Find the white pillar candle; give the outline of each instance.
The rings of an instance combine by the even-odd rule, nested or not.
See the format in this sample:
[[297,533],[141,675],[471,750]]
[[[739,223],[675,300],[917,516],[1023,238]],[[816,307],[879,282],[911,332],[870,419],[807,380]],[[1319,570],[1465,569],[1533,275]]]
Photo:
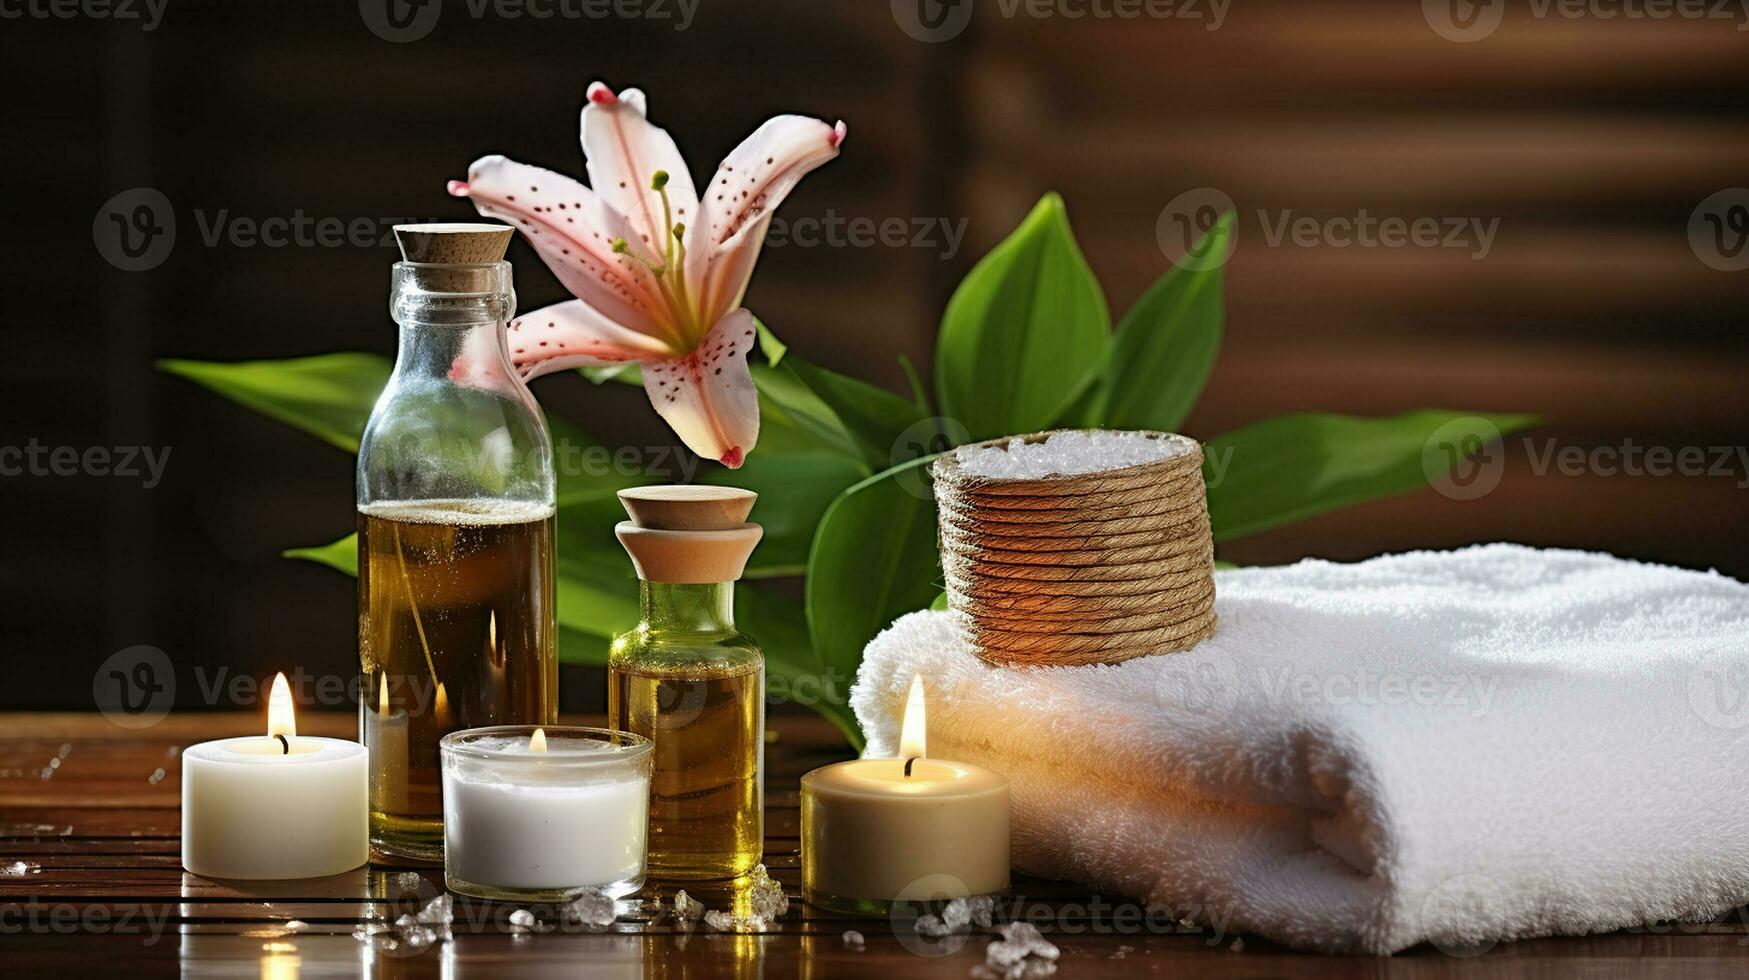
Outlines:
[[441,740],[444,811],[446,885],[456,892],[490,898],[535,900],[558,899],[568,889],[596,886],[612,894],[627,894],[641,887],[644,875],[652,751],[650,742],[640,736],[601,729],[505,726],[453,732]]
[[368,861],[367,763],[363,745],[337,739],[296,736],[288,686],[282,673],[275,680],[270,697],[268,734],[199,743],[182,752],[182,864],[187,871],[206,877],[240,879],[291,879],[327,876],[355,869]]
[[900,759],[857,759],[817,769],[801,777],[801,820],[804,899],[812,905],[853,914],[885,914],[893,902],[1003,893],[1010,887],[1009,782],[1005,776],[974,765],[925,758],[924,693],[920,678],[914,681],[903,724]]

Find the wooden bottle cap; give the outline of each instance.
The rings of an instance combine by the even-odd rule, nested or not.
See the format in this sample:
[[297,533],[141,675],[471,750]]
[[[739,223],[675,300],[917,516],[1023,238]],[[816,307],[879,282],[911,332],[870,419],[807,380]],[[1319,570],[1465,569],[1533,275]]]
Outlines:
[[509,225],[478,223],[397,224],[393,230],[405,261],[426,264],[457,265],[488,265],[503,261],[515,230]]
[[745,524],[758,495],[742,488],[705,485],[659,485],[621,490],[618,497],[638,527],[678,531],[726,530]]
[[703,584],[734,581],[742,577],[748,558],[764,533],[760,525],[746,522],[758,495],[740,488],[694,485],[665,485],[621,490],[618,495],[632,519],[616,525],[616,536],[628,553],[641,580],[680,584]]

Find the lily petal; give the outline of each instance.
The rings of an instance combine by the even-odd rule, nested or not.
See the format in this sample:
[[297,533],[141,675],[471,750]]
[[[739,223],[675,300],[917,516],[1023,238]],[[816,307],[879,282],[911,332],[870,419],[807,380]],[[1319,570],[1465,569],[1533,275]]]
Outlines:
[[612,252],[615,238],[635,239],[624,219],[587,187],[561,174],[494,155],[481,158],[470,165],[468,181],[451,181],[450,194],[471,199],[481,215],[498,218],[516,226],[567,289],[602,314],[637,332],[665,340],[676,336],[665,305],[654,290],[651,275],[630,257]]
[[647,120],[647,101],[643,92],[632,88],[615,95],[604,83],[596,82],[589,87],[587,103],[581,114],[582,145],[592,186],[607,204],[626,217],[639,241],[657,256],[666,251],[669,232],[659,195],[652,188],[652,177],[658,170],[668,173],[666,189],[673,211],[672,222],[691,223],[699,208],[694,181],[671,135]]
[[848,132],[842,120],[833,127],[818,119],[797,115],[781,115],[768,120],[724,160],[701,200],[698,227],[704,231],[704,241],[695,245],[689,240],[689,285],[711,300],[706,313],[723,313],[740,302],[758,255],[757,243],[739,262],[716,262],[717,254],[749,239],[763,240],[771,214],[806,174],[836,157]]
[[510,359],[520,376],[526,380],[567,369],[605,365],[652,358],[671,358],[672,350],[660,341],[619,325],[580,301],[572,300],[521,315],[510,322],[507,333]]
[[654,407],[686,445],[702,458],[715,459],[732,469],[740,466],[757,441],[759,422],[757,396],[746,358],[755,341],[756,329],[752,313],[739,308],[715,323],[695,351],[683,358],[644,361],[643,369],[644,385]]

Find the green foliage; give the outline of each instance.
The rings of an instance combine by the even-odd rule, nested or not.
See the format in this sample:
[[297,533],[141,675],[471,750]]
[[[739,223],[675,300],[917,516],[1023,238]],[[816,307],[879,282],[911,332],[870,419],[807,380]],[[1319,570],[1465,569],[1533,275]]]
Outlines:
[[1106,360],[1110,323],[1103,292],[1075,242],[1060,196],[1048,193],[1016,231],[978,262],[950,299],[943,318],[936,351],[936,388],[942,413],[959,421],[975,441],[1043,429],[1057,420],[1091,382]]
[[1209,486],[1209,511],[1216,541],[1230,540],[1352,504],[1424,488],[1448,469],[1450,461],[1426,452],[1432,436],[1450,424],[1440,438],[1474,435],[1484,443],[1536,424],[1535,416],[1447,411],[1415,411],[1390,418],[1374,419],[1311,413],[1288,415],[1256,423],[1210,440],[1205,447],[1205,479]]
[[[825,714],[857,746],[862,739],[843,697],[868,641],[900,614],[944,606],[934,504],[927,487],[931,454],[952,446],[956,434],[976,440],[1030,432],[1057,425],[1175,430],[1187,419],[1211,371],[1223,330],[1222,269],[1170,269],[1124,314],[1113,335],[1103,294],[1072,236],[1061,199],[1048,194],[1015,232],[978,263],[953,295],[942,321],[933,382],[943,420],[932,418],[923,380],[906,360],[911,398],[807,363],[760,324],[759,359],[751,367],[761,406],[761,441],[741,470],[710,469],[702,479],[755,489],[766,536],[748,570],[749,580],[805,577],[802,601],[784,589],[753,580],[737,589],[737,618],[765,649],[772,691]],[[1419,410],[1384,420],[1306,413],[1264,421],[1209,440],[1206,447],[1210,510],[1218,540],[1229,540],[1350,504],[1425,487],[1452,462],[1426,452],[1431,435],[1495,438],[1535,423],[1531,416]],[[566,454],[597,445],[561,420],[550,419],[560,462],[557,565],[561,657],[574,662],[603,663],[609,639],[637,621],[636,581],[611,531],[623,515],[614,494],[644,477],[593,474],[565,466]],[[389,373],[388,361],[369,354],[332,354],[295,360],[221,364],[184,360],[162,361],[163,368],[349,451],[356,451],[368,413]],[[349,535],[329,545],[288,550],[286,554],[356,575],[356,541]],[[636,364],[582,371],[593,383],[642,384]],[[1209,235],[1225,235],[1233,218],[1227,214]]]

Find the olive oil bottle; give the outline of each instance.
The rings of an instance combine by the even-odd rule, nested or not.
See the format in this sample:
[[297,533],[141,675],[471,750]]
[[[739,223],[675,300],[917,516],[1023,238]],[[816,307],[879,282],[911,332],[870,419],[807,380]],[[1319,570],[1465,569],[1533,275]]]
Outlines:
[[647,867],[650,878],[661,881],[723,880],[747,874],[762,858],[763,836],[764,659],[758,644],[734,627],[733,588],[762,532],[758,525],[745,522],[756,496],[748,491],[720,487],[670,486],[623,491],[620,495],[633,520],[621,523],[616,532],[636,565],[641,581],[641,623],[615,639],[609,656],[609,726],[651,738],[654,752]]
[[361,666],[360,737],[369,755],[370,835],[376,850],[399,857],[441,859],[443,834],[438,740],[450,731],[486,725],[556,723],[557,694],[554,556],[556,482],[550,436],[540,409],[510,364],[503,325],[515,307],[510,265],[502,259],[514,229],[501,225],[402,225],[394,229],[406,259],[393,267],[390,311],[401,328],[395,369],[373,410],[360,443],[357,480],[359,653]]

